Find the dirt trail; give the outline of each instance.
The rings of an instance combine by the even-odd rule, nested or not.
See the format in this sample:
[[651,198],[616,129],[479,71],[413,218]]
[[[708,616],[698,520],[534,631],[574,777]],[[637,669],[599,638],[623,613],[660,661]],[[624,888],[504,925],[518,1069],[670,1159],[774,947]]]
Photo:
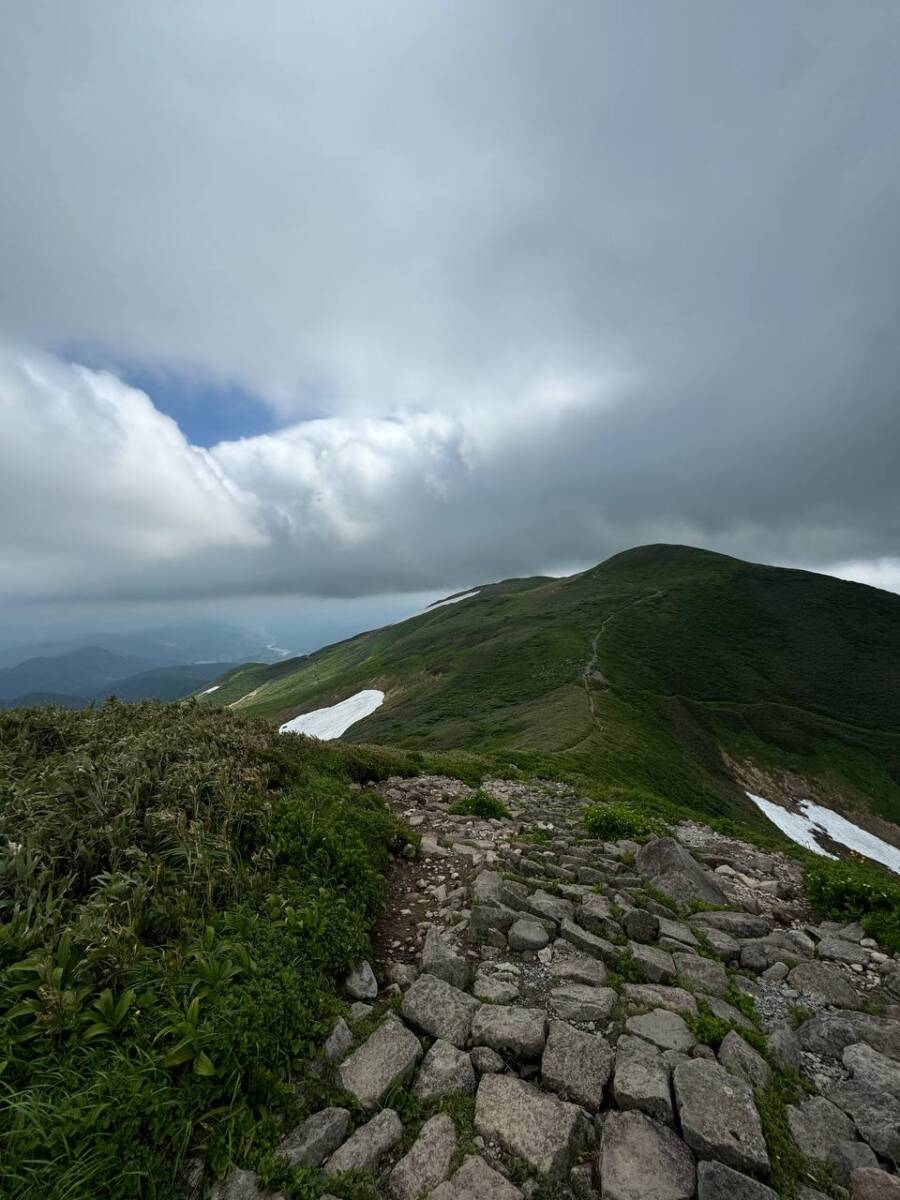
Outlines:
[[618,616],[631,609],[656,598],[661,598],[664,594],[657,588],[652,592],[633,601],[612,613],[604,620],[591,642],[592,653],[582,672],[582,677],[592,719],[599,728],[600,724],[599,719],[596,714],[593,693],[590,684],[595,683],[608,687],[609,681],[598,667],[599,642],[608,625]]

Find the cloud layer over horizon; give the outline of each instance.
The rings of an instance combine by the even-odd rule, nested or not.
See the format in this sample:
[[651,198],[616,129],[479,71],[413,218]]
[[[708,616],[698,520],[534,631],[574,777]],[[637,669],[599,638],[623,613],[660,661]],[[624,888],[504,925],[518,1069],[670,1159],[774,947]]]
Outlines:
[[[0,51],[2,177],[0,311],[0,604],[92,599],[113,603],[286,595],[350,597],[425,591],[592,563],[633,544],[671,540],[841,574],[900,591],[900,338],[900,159],[893,122],[900,105],[900,11],[893,4],[759,3],[500,5],[401,0],[385,13],[362,3],[310,11],[289,3],[85,4],[49,1],[10,10]],[[133,364],[250,392],[275,417],[275,431],[197,448],[148,395],[122,381]]]

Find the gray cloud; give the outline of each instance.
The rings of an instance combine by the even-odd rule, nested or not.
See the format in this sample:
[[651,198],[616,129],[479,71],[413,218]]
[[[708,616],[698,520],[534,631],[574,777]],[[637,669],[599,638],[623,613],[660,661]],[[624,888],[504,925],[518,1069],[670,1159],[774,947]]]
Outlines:
[[[86,3],[60,2],[10,7],[0,48],[0,331],[14,348],[0,362],[0,404],[19,433],[0,444],[0,533],[7,598],[117,596],[129,599],[296,593],[346,596],[436,588],[597,559],[639,541],[682,539],[744,555],[893,580],[900,541],[900,339],[898,75],[900,12],[893,3],[577,3],[343,5]],[[77,345],[103,348],[104,356],[236,383],[260,395],[284,424],[277,434],[197,451],[145,399],[114,380],[47,360],[39,351]]]

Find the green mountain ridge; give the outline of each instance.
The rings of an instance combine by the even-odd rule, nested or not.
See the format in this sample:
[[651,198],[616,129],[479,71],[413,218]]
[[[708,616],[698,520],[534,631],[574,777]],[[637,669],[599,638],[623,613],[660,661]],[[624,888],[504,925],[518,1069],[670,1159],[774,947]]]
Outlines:
[[520,768],[594,784],[645,787],[700,815],[733,817],[752,825],[763,821],[743,791],[748,777],[763,771],[774,789],[786,780],[896,840],[900,812],[900,596],[806,571],[758,565],[692,547],[653,544],[624,552],[587,571],[565,579],[530,578],[480,586],[476,595],[272,667],[249,663],[221,677],[215,692],[201,699],[275,722],[339,701],[368,686],[386,691],[384,706],[346,731],[344,741],[378,743],[414,750],[461,751]]

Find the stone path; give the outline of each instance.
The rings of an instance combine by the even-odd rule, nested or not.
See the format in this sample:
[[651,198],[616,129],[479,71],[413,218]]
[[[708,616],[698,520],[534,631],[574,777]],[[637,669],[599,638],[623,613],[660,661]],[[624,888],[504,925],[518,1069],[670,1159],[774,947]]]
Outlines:
[[[452,815],[449,806],[472,790],[454,779],[391,779],[379,789],[392,809],[422,835],[419,859],[398,861],[390,880],[388,909],[376,928],[372,969],[363,964],[346,982],[350,1005],[324,1046],[318,1069],[334,1079],[337,1099],[290,1133],[280,1148],[292,1164],[309,1163],[328,1180],[349,1169],[369,1172],[392,1200],[521,1200],[550,1190],[577,1200],[773,1200],[773,1142],[767,1135],[763,1094],[775,1070],[796,1071],[804,1082],[785,1114],[791,1136],[805,1159],[798,1200],[849,1195],[852,1200],[900,1200],[900,962],[882,952],[860,927],[814,923],[801,900],[799,864],[689,822],[646,845],[598,842],[584,836],[581,801],[563,786],[494,781],[483,786],[510,808],[512,819],[486,821]],[[236,1172],[217,1189],[220,1200],[253,1200],[266,1195],[249,1172]],[[408,1125],[389,1103],[405,1093],[432,1115]],[[355,1119],[339,1094],[353,1096]]]

